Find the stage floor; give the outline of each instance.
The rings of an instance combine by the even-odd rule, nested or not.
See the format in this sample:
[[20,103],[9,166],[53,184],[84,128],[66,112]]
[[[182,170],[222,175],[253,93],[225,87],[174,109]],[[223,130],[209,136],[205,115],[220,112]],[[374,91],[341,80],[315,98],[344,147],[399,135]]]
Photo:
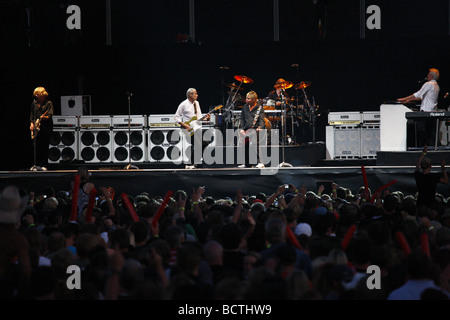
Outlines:
[[[304,186],[309,190],[316,192],[321,181],[332,181],[356,194],[360,187],[364,185],[361,166],[365,167],[368,183],[373,192],[379,188],[394,180],[398,181],[390,189],[394,191],[401,191],[406,195],[413,195],[417,192],[414,177],[414,169],[421,152],[417,151],[397,152],[379,152],[376,159],[332,160],[325,160],[325,146],[321,144],[305,146],[291,146],[286,148],[286,161],[293,167],[251,168],[238,169],[236,165],[222,166],[218,165],[189,170],[182,165],[141,163],[136,163],[137,169],[125,169],[126,164],[103,164],[85,163],[92,174],[91,178],[96,186],[114,187],[117,195],[124,192],[131,195],[147,192],[152,195],[163,195],[169,190],[185,190],[189,195],[195,187],[206,186],[205,196],[211,196],[215,198],[234,197],[239,187],[245,195],[254,195],[260,192],[271,195],[281,184],[294,184],[297,188]],[[57,191],[61,190],[68,191],[72,180],[80,163],[49,165],[48,171],[32,171],[28,169],[15,171],[0,171],[0,188],[13,184],[28,191],[41,192],[48,187],[52,187]],[[439,172],[441,158],[450,164],[450,151],[430,151],[428,155],[432,160],[434,170]],[[438,185],[438,192],[446,197],[450,196],[448,185]]]

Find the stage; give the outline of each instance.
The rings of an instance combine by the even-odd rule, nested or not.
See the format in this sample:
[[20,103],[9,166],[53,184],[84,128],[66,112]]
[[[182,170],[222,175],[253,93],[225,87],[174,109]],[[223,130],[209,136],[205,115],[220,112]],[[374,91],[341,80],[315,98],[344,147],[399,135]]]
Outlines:
[[[235,196],[239,187],[245,195],[255,195],[260,192],[270,195],[282,184],[293,184],[298,188],[304,186],[309,190],[316,192],[318,183],[322,181],[333,181],[340,186],[350,189],[355,194],[363,184],[361,166],[364,164],[369,186],[374,191],[392,181],[398,180],[390,189],[394,191],[401,191],[406,195],[414,195],[416,191],[414,176],[414,168],[420,152],[416,151],[400,152],[379,152],[377,159],[366,160],[362,159],[348,160],[325,160],[325,148],[323,144],[301,146],[291,146],[285,149],[285,159],[292,167],[243,168],[229,165],[223,166],[206,166],[190,170],[181,165],[142,163],[135,164],[138,169],[125,169],[126,164],[86,164],[92,173],[91,180],[98,186],[114,187],[117,194],[126,193],[130,195],[136,195],[142,192],[163,196],[168,191],[184,190],[190,195],[194,187],[206,186],[205,196],[211,196],[215,199]],[[0,171],[1,188],[13,184],[28,191],[33,191],[38,194],[48,187],[52,187],[57,191],[61,190],[69,191],[71,181],[80,163],[50,165],[47,171]],[[433,161],[434,171],[440,170],[440,158],[450,164],[450,151],[430,151],[428,155]],[[447,186],[439,185],[437,191],[446,197],[450,196]]]

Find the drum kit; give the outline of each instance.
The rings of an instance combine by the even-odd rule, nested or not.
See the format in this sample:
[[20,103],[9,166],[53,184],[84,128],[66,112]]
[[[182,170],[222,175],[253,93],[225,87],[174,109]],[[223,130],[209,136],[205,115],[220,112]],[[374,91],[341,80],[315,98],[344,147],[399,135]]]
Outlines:
[[[279,166],[290,167],[291,165],[284,162],[284,148],[286,144],[296,144],[294,131],[294,126],[305,128],[305,124],[313,129],[313,139],[315,139],[315,129],[317,113],[317,108],[314,101],[311,103],[307,95],[306,90],[312,84],[311,81],[302,81],[295,84],[280,78],[274,85],[275,91],[279,93],[277,100],[271,96],[259,100],[263,105],[265,113],[265,128],[269,137],[273,128],[281,128],[280,142],[282,149],[282,162]],[[236,82],[225,84],[222,78],[222,84],[224,84],[229,88],[227,92],[228,98],[224,104],[223,123],[226,129],[232,128],[235,130],[240,127],[240,115],[236,112],[232,112],[241,109],[245,101],[245,95],[241,94],[244,85],[255,83],[252,79],[243,75],[234,75]],[[291,98],[287,95],[286,91],[291,89],[296,90],[295,98]],[[287,126],[289,120],[291,127],[291,135],[287,135]],[[302,105],[299,100],[300,93],[303,99]]]
[[[293,82],[279,79],[274,86],[275,90],[280,92],[280,98],[275,100],[272,96],[259,99],[262,104],[266,114],[265,121],[266,129],[279,128],[283,129],[281,139],[288,144],[294,144],[296,141],[293,133],[295,125],[305,124],[313,128],[313,139],[315,139],[314,133],[318,114],[318,110],[313,97],[311,102],[305,90],[312,85],[312,81],[302,81],[295,84]],[[245,96],[241,93],[243,90],[243,85],[255,83],[252,79],[243,75],[235,75],[234,78],[237,82],[225,84],[229,89],[227,92],[228,99],[225,105],[224,120],[227,121],[226,112],[232,110],[240,110],[245,102]],[[229,112],[228,121],[231,122],[231,127],[235,129],[239,128],[240,120],[240,116]],[[286,135],[286,127],[289,123],[291,127],[292,136]],[[286,94],[286,90],[295,90],[296,94],[290,97]]]

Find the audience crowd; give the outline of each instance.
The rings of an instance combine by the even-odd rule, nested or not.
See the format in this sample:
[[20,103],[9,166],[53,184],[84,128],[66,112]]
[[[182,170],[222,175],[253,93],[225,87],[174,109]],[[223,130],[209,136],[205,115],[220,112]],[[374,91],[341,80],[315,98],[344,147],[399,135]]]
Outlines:
[[[113,300],[121,299],[178,300],[182,299],[221,300],[357,300],[437,300],[450,298],[450,200],[437,193],[432,205],[417,205],[417,195],[405,195],[392,187],[374,195],[366,186],[354,191],[334,183],[330,194],[325,194],[323,185],[317,190],[309,190],[300,183],[276,186],[272,194],[243,195],[240,190],[226,198],[217,199],[202,187],[191,190],[175,190],[169,197],[164,189],[158,194],[143,193],[134,195],[115,194],[114,186],[95,187],[84,170],[85,180],[76,194],[70,190],[55,190],[51,187],[38,193],[8,185],[0,194],[0,298],[7,299]],[[97,193],[80,196],[88,182]],[[77,289],[74,269],[75,265],[80,275]],[[379,273],[368,272],[369,266],[377,266]],[[73,205],[73,195],[79,201]]]

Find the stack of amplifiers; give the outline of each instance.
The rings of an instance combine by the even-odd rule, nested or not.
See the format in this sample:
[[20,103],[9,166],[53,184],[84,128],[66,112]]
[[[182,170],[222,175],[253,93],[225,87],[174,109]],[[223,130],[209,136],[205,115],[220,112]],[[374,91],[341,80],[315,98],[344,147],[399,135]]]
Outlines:
[[375,112],[362,112],[361,137],[361,159],[376,159],[378,150],[380,152],[380,112],[379,111]]
[[106,115],[100,115],[98,116],[84,116],[80,117],[80,129],[79,133],[80,137],[80,159],[88,163],[107,163],[112,162],[112,140],[111,136],[112,120],[112,116]]
[[116,163],[133,162],[137,162],[141,163],[147,160],[147,148],[146,150],[147,143],[146,139],[147,123],[147,117],[144,115],[116,115],[112,117],[112,161]]
[[150,163],[174,163],[179,164],[183,162],[185,153],[186,136],[178,123],[174,119],[174,115],[160,114],[156,115],[148,115],[148,152],[147,156]]
[[79,116],[53,116],[53,131],[50,137],[49,147],[48,163],[53,163],[68,162],[79,159]]
[[326,127],[326,139],[327,159],[359,159],[361,155],[360,148],[360,126],[362,121],[360,112],[329,112],[328,119],[329,126]]
[[328,119],[329,126],[326,127],[326,139],[327,159],[375,159],[377,153],[380,149],[380,112],[335,112],[329,114]]

